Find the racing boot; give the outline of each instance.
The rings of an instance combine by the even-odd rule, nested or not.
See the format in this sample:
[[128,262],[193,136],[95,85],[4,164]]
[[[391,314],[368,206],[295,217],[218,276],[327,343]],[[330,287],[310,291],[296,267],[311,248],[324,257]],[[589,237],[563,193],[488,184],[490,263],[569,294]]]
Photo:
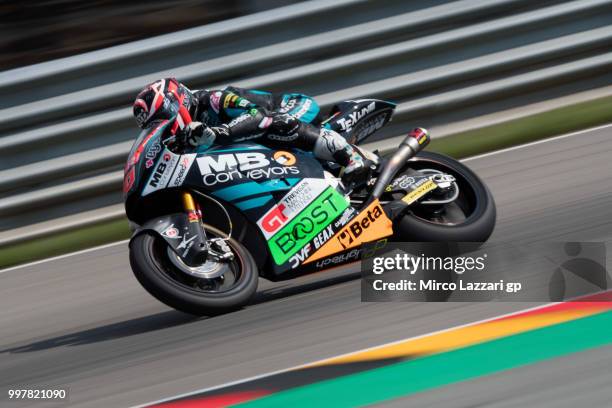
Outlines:
[[378,162],[378,158],[372,153],[368,152],[370,155],[374,156],[375,160],[372,160],[366,156],[362,150],[355,146],[349,145],[352,149],[350,156],[349,162],[345,167],[342,173],[342,181],[348,188],[357,188],[366,184],[369,180],[373,169]]
[[315,144],[313,151],[315,157],[323,160],[335,162],[344,167],[342,174],[342,182],[348,188],[355,188],[367,183],[373,166],[378,163],[378,157],[374,154],[361,149],[348,143],[345,138],[338,133],[329,129],[321,128],[320,135]]

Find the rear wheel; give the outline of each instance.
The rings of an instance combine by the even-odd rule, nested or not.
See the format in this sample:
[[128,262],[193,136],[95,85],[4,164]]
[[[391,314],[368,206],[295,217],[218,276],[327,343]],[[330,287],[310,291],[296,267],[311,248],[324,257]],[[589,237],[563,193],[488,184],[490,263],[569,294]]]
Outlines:
[[[228,312],[246,305],[256,291],[258,282],[258,269],[253,258],[246,248],[233,238],[226,242],[234,255],[234,259],[230,261],[216,262],[208,260],[201,265],[193,266],[186,265],[169,247],[163,238],[151,231],[146,231],[134,237],[130,243],[130,261],[134,275],[146,290],[163,303],[178,310],[195,315],[212,315]],[[212,227],[206,226],[207,238],[221,237],[221,233]]]
[[[458,190],[458,195],[452,202],[443,204],[414,204],[394,226],[395,236],[400,241],[441,242],[485,242],[493,232],[496,218],[496,210],[493,198],[488,189],[478,176],[462,163],[452,158],[438,153],[428,152],[421,152],[407,163],[405,171],[409,168],[425,174],[445,173],[454,176],[456,184],[452,187]],[[457,192],[450,191],[448,195],[453,195]]]

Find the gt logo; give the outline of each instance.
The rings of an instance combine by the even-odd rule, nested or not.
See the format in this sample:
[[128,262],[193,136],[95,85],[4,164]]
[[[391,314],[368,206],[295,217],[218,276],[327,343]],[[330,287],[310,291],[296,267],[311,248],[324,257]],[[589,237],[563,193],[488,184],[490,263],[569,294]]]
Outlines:
[[271,233],[279,229],[288,219],[283,213],[286,208],[284,204],[279,204],[272,210],[262,219],[261,224],[262,228],[267,232]]
[[266,239],[268,240],[280,230],[284,226],[299,214],[330,185],[324,180],[318,179],[303,179],[257,221],[257,223]]

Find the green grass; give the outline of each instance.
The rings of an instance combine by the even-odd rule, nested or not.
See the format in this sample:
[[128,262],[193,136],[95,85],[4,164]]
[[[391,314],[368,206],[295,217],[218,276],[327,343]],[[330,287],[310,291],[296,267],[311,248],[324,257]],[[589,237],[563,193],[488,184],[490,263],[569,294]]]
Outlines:
[[0,247],[0,268],[15,265],[92,247],[119,240],[129,238],[131,234],[128,226],[127,219],[120,219],[75,229],[6,246]]
[[599,99],[557,109],[465,132],[450,135],[446,137],[432,140],[428,150],[444,153],[457,158],[462,158],[525,143],[606,123],[612,121],[612,96]]
[[[465,132],[454,134],[432,141],[428,150],[441,152],[457,158],[461,158],[504,148],[606,123],[612,121],[612,96],[573,105]],[[73,230],[0,247],[0,268],[79,250],[127,238],[131,235],[125,218],[95,225],[79,228]]]

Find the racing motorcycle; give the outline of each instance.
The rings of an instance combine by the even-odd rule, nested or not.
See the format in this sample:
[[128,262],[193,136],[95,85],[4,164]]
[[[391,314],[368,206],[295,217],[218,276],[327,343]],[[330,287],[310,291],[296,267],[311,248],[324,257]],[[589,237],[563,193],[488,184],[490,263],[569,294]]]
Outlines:
[[[388,241],[458,241],[485,242],[493,231],[496,214],[494,201],[489,191],[477,175],[460,162],[438,153],[422,151],[430,139],[426,130],[418,128],[409,133],[390,157],[382,158],[372,166],[369,182],[360,188],[342,183],[339,177],[341,170],[335,163],[320,162],[309,152],[288,148],[278,149],[250,142],[180,150],[167,141],[171,121],[161,121],[141,133],[131,149],[125,169],[123,189],[127,216],[134,232],[130,242],[130,263],[136,278],[149,293],[171,307],[195,315],[212,315],[237,309],[247,304],[256,291],[259,277],[276,282],[310,272],[357,261],[363,256],[363,244],[383,245]],[[343,134],[350,143],[358,145],[390,121],[396,105],[382,100],[362,99],[342,102],[333,108],[331,116],[320,125]]]

